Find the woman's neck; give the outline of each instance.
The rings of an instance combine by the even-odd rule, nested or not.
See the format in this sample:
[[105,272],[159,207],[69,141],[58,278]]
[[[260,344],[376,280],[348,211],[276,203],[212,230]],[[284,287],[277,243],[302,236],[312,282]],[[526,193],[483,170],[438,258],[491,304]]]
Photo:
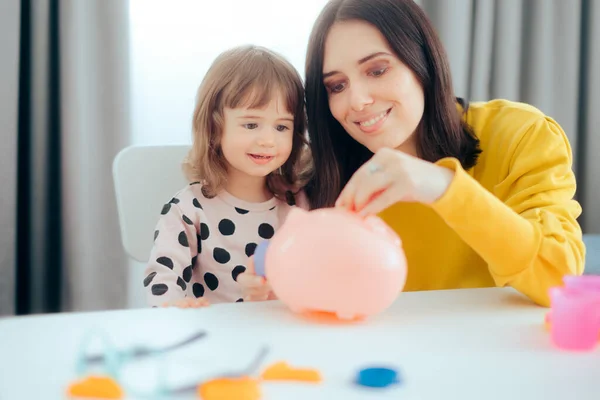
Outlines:
[[258,177],[250,176],[234,169],[235,168],[230,168],[225,188],[231,195],[241,200],[253,203],[258,203],[267,201],[273,197],[273,195],[268,189],[266,185],[266,177]]
[[417,133],[413,133],[406,141],[399,146],[396,150],[402,151],[403,153],[411,155],[411,156],[418,157],[416,134]]

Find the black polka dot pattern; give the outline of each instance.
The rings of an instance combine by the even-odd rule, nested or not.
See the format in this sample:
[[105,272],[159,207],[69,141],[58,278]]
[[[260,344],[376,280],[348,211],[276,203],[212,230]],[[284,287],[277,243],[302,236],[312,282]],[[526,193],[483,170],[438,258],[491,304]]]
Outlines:
[[157,272],[152,272],[144,279],[143,283],[144,287],[150,286],[149,285],[157,274]]
[[[231,240],[235,240],[235,253],[242,249],[247,257],[253,257],[261,240],[269,240],[274,238],[276,225],[271,221],[261,221],[248,227],[249,231],[241,225],[248,215],[252,215],[250,209],[235,207],[235,213],[213,220],[206,220],[203,215],[198,213],[204,206],[209,207],[212,203],[198,193],[196,199],[193,195],[186,198],[174,196],[168,203],[163,205],[161,212],[171,219],[170,224],[155,228],[154,240],[157,244],[159,237],[163,242],[167,236],[171,242],[177,235],[177,243],[173,250],[189,254],[186,263],[180,263],[179,258],[170,258],[171,254],[156,258],[155,262],[172,270],[177,266],[178,274],[167,285],[157,278],[159,269],[143,277],[143,284],[156,296],[162,296],[170,291],[184,294],[198,298],[204,297],[207,293],[223,291],[227,285],[232,284],[228,276],[220,276],[214,271],[208,272],[199,266],[202,249],[206,254],[201,257],[210,257],[219,265],[231,272],[231,279],[236,283],[240,275],[248,270],[243,259],[237,260],[235,254],[231,252]],[[279,206],[273,205],[268,211],[276,210]],[[244,297],[237,298],[236,302],[244,302]],[[180,226],[177,230],[171,231],[173,226]],[[166,226],[169,230],[168,234],[164,232]],[[198,184],[201,182],[193,182],[189,185]],[[245,233],[251,235],[244,238]]]
[[221,264],[225,264],[230,261],[231,257],[230,253],[226,250],[222,248],[218,247],[215,247],[213,251],[213,257],[217,262]]
[[205,292],[205,289],[203,285],[199,283],[194,283],[192,287],[192,290],[195,297],[198,298],[203,296]]
[[245,254],[249,257],[251,257],[254,253],[257,246],[257,244],[255,243],[248,243],[245,247]]
[[184,247],[189,247],[189,245],[186,233],[184,232],[186,231],[181,231],[178,236],[178,240],[180,244]]
[[171,269],[173,269],[173,261],[168,257],[161,257],[157,258],[156,262],[167,267]]
[[182,276],[185,282],[188,283],[191,281],[192,276],[192,272],[193,268],[192,265],[190,265],[183,270]]
[[180,286],[183,291],[185,291],[187,287],[186,282],[180,277],[178,277],[177,281],[177,285]]
[[208,239],[210,235],[210,231],[208,225],[204,223],[201,223],[200,226],[200,236],[202,240],[206,240]]
[[237,265],[232,271],[232,277],[234,281],[237,281],[238,276],[242,273],[246,271],[246,267],[242,265]]
[[155,284],[151,287],[151,291],[153,295],[160,296],[165,294],[168,290],[168,286],[165,284],[159,283],[161,284]]
[[213,274],[209,272],[205,273],[204,278],[206,284],[208,288],[212,291],[216,290],[219,284],[217,277]]
[[274,229],[270,224],[266,223],[263,223],[259,225],[258,232],[259,236],[264,239],[270,239],[273,237],[274,233]]
[[234,234],[235,230],[235,224],[229,219],[222,219],[219,223],[218,228],[221,234],[225,236],[229,236]]

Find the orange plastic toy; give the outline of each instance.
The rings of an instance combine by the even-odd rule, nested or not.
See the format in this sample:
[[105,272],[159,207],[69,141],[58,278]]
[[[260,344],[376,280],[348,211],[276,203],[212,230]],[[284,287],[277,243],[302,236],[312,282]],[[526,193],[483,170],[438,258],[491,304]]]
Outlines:
[[124,395],[120,386],[112,378],[101,376],[91,376],[75,382],[70,385],[67,391],[68,396],[75,398],[113,399],[122,399]]
[[286,362],[279,362],[270,366],[262,373],[261,378],[264,380],[276,381],[278,380],[312,382],[322,382],[322,377],[318,370],[312,369],[302,369],[290,367]]
[[258,380],[248,377],[242,377],[238,378],[219,378],[207,381],[198,386],[198,394],[202,400],[228,400],[232,399],[241,400],[259,400],[261,397],[261,392]]

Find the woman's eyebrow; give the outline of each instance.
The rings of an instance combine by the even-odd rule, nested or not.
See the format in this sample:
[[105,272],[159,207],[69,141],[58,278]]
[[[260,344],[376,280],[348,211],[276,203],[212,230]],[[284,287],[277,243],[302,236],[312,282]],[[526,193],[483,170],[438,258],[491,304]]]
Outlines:
[[[358,60],[357,64],[360,65],[374,58],[383,55],[391,56],[390,55],[389,53],[380,51],[381,52],[376,52],[368,55]],[[336,74],[340,72],[338,71],[331,71],[323,74],[323,79],[329,78],[328,77]]]

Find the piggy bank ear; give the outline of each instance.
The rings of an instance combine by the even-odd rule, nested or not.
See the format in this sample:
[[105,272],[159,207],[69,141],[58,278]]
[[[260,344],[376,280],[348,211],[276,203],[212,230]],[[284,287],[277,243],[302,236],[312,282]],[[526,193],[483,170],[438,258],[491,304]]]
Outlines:
[[284,223],[289,226],[289,225],[293,225],[297,223],[303,219],[308,213],[308,211],[298,207],[291,207],[285,219]]
[[402,243],[400,238],[395,231],[390,228],[382,219],[374,215],[370,215],[365,218],[364,222],[368,226],[370,230],[386,238],[396,245],[396,246],[400,247]]

